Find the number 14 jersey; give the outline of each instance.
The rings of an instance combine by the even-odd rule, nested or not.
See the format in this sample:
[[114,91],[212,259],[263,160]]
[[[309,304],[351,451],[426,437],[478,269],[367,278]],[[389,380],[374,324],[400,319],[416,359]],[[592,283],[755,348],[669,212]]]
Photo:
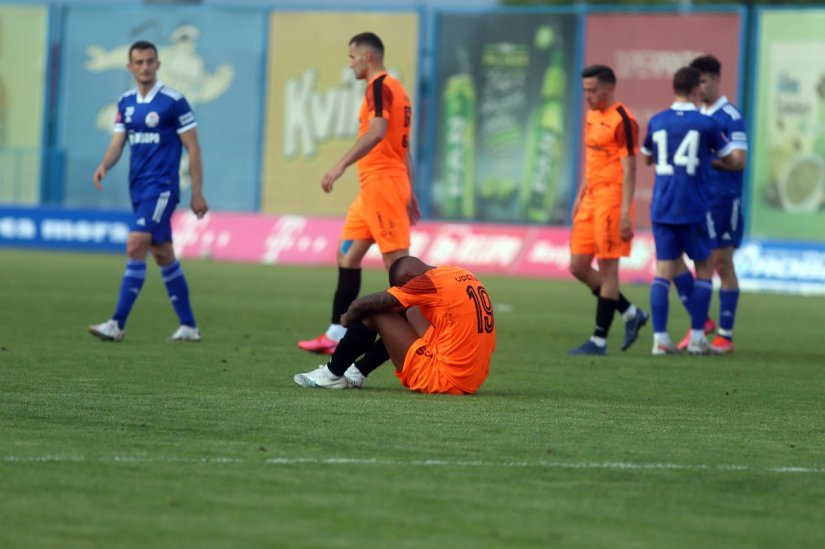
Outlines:
[[736,147],[728,139],[719,125],[712,117],[701,114],[692,103],[675,102],[670,108],[651,117],[641,152],[652,158],[655,169],[655,179],[651,209],[651,221],[668,224],[689,224],[705,221],[712,194],[717,191],[713,190],[712,158],[728,156]]

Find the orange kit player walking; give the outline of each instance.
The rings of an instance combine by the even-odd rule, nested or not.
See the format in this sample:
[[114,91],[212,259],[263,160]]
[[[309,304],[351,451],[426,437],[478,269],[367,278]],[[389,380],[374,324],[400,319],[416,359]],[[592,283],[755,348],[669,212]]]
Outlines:
[[359,137],[355,144],[323,177],[320,185],[326,193],[332,192],[334,184],[352,163],[357,163],[360,182],[359,194],[350,206],[342,229],[338,253],[338,281],[333,300],[331,323],[326,332],[311,340],[299,341],[298,347],[307,351],[331,355],[346,331],[339,319],[360,292],[362,259],[372,244],[377,243],[387,268],[398,258],[409,255],[410,227],[421,217],[413,189],[412,159],[409,148],[412,111],[408,95],[400,83],[386,72],[383,61],[384,47],[379,37],[371,32],[353,36],[349,44],[351,66],[357,79],[368,80],[359,117]]
[[473,274],[462,268],[451,266],[431,266],[414,257],[408,256],[399,259],[390,267],[389,276],[391,286],[388,290],[361,297],[352,303],[342,320],[348,327],[347,333],[327,364],[312,371],[294,376],[294,381],[303,387],[342,389],[362,386],[366,376],[388,358],[395,364],[397,378],[410,390],[425,393],[456,394],[473,394],[487,378],[496,342],[496,332],[492,302],[486,289]]
[[[597,298],[596,325],[593,335],[582,345],[569,352],[575,355],[605,355],[608,332],[617,309],[625,319],[625,336],[621,349],[626,350],[638,337],[639,330],[647,322],[649,315],[632,304],[619,291],[619,258],[630,255],[633,227],[636,157],[638,150],[638,125],[630,110],[614,98],[616,78],[612,69],[603,65],[593,65],[582,71],[583,93],[589,108],[585,123],[585,176],[574,203],[570,267],[571,273],[588,287]],[[598,271],[592,268],[593,257],[597,259]]]

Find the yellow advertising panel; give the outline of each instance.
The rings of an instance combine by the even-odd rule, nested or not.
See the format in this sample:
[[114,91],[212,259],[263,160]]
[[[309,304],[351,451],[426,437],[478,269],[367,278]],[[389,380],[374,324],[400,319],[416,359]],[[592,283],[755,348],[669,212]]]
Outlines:
[[47,19],[47,8],[43,6],[8,6],[0,6],[0,202],[11,203],[36,203],[39,199],[40,177],[40,166],[47,53],[46,47]]
[[385,66],[404,85],[416,110],[415,81],[417,72],[418,32],[418,15],[399,13],[320,13],[272,13],[270,21],[270,38],[268,58],[267,95],[261,201],[261,210],[267,213],[313,215],[343,215],[358,190],[357,167],[351,166],[329,195],[323,192],[320,184],[322,176],[353,146],[357,138],[359,108],[364,96],[365,82],[356,80],[349,66],[348,45],[351,38],[360,32],[375,32],[385,45]]

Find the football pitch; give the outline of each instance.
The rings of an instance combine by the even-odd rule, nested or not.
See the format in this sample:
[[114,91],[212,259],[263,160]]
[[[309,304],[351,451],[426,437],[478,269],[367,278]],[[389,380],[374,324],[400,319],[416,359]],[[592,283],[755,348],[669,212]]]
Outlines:
[[[565,351],[581,343],[593,328],[594,298],[575,282],[481,276],[496,307],[498,345],[488,380],[476,395],[464,397],[414,395],[400,386],[387,364],[372,374],[363,390],[305,390],[292,383],[293,374],[314,368],[323,361],[294,347],[297,340],[315,336],[327,325],[335,268],[305,268],[184,261],[203,342],[196,344],[165,341],[178,325],[156,267],[152,263],[122,343],[104,343],[85,333],[88,325],[106,320],[113,310],[125,262],[123,256],[0,250],[0,547],[607,547],[825,547],[825,351],[822,298],[743,293],[736,328],[736,352],[729,356],[650,356],[651,325],[627,353],[618,351],[624,326],[614,321],[607,358],[568,357]],[[678,341],[687,329],[687,316],[673,294],[670,333]],[[384,289],[385,273],[366,270],[362,293]],[[625,286],[627,297],[648,309],[648,287]]]

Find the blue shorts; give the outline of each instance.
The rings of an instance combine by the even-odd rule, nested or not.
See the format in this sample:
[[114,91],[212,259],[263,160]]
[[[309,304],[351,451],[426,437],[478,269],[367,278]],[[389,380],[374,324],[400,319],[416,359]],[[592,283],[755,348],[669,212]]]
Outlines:
[[743,217],[741,205],[741,197],[720,200],[710,208],[711,220],[712,226],[710,235],[712,242],[712,248],[717,249],[731,247],[738,249],[743,239],[744,229]]
[[684,252],[694,261],[701,261],[710,257],[712,242],[708,232],[708,227],[706,223],[683,224],[666,224],[653,222],[652,227],[656,251],[656,258],[663,261],[679,259]]
[[177,197],[171,195],[171,191],[165,191],[156,196],[145,198],[137,202],[133,202],[134,218],[130,226],[130,232],[143,232],[151,234],[152,240],[152,246],[172,241],[171,218],[178,203]]

